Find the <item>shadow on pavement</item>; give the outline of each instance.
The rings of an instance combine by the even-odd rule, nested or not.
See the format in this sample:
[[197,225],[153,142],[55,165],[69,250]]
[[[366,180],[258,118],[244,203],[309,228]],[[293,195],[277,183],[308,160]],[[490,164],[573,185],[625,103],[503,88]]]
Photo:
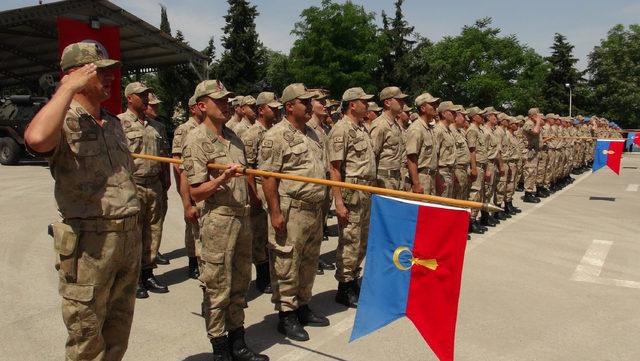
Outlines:
[[186,250],[183,246],[182,248],[179,248],[167,253],[163,253],[163,254],[166,258],[170,260],[182,257],[186,257]]
[[175,269],[171,270],[162,274],[157,271],[153,272],[159,280],[169,286],[184,282],[190,279],[188,276],[188,267],[182,267]]
[[199,354],[190,356],[184,359],[183,361],[208,361],[212,359],[212,353],[201,353]]

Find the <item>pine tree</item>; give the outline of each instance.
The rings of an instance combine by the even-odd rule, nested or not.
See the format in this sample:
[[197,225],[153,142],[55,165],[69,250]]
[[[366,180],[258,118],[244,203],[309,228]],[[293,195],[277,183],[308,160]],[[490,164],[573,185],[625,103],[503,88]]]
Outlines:
[[161,19],[160,30],[166,34],[171,36],[171,29],[168,18],[167,14],[167,10],[165,6],[160,4],[161,8]]
[[545,59],[550,66],[550,70],[545,79],[545,86],[543,92],[546,102],[545,111],[561,114],[569,115],[569,91],[565,84],[569,84],[574,94],[578,94],[577,89],[583,85],[582,73],[574,67],[578,60],[572,56],[574,46],[568,42],[566,37],[562,34],[556,33],[554,37],[554,42],[551,48],[552,52],[550,56]]
[[256,33],[255,17],[259,14],[255,6],[250,5],[247,0],[228,0],[229,8],[227,13],[224,17],[226,24],[223,29],[222,45],[224,49],[217,71],[219,76],[228,88],[240,94],[254,93],[261,90],[259,83],[264,77],[265,50]]
[[395,15],[391,20],[383,10],[381,14],[383,26],[380,32],[380,69],[379,80],[380,86],[394,85],[406,88],[409,84],[411,79],[411,75],[407,70],[408,56],[412,51],[416,42],[415,38],[414,27],[409,25],[403,14],[402,7],[404,0],[396,0],[395,5]]

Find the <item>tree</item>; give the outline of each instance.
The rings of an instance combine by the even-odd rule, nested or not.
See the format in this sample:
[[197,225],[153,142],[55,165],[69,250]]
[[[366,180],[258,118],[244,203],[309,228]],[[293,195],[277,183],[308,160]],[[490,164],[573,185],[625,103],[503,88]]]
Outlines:
[[627,29],[622,25],[617,25],[609,31],[606,38],[601,41],[600,45],[596,46],[589,56],[588,72],[591,77],[589,84],[593,90],[593,96],[591,104],[591,110],[599,115],[602,115],[624,127],[637,127],[640,123],[640,24],[632,24]]
[[170,36],[171,36],[171,29],[170,24],[168,18],[166,6],[165,6],[161,4],[161,17],[160,30],[166,34]]
[[374,14],[365,11],[364,7],[348,1],[343,4],[334,3],[330,0],[323,0],[319,7],[314,6],[303,10],[301,14],[302,20],[296,23],[292,32],[297,38],[290,52],[291,70],[296,80],[304,82],[309,87],[327,87],[335,97],[340,97],[345,89],[356,86],[362,87],[369,92],[373,92],[377,90],[374,73],[378,62],[377,28],[374,22]]
[[290,67],[290,60],[288,56],[284,54],[271,50],[267,50],[265,78],[266,88],[271,90],[279,94],[281,94],[284,88],[295,81],[295,80]]
[[569,101],[568,103],[569,91],[564,84],[570,84],[574,92],[579,87],[583,86],[582,74],[574,67],[578,60],[572,56],[574,46],[569,43],[564,35],[556,33],[554,37],[554,42],[551,48],[553,53],[545,59],[550,64],[549,71],[545,79],[545,84],[543,92],[545,99],[545,111],[561,114],[569,114]]
[[228,88],[240,94],[254,93],[260,90],[258,84],[264,79],[265,50],[258,37],[255,24],[255,18],[259,14],[255,6],[251,6],[247,0],[228,0],[229,8],[225,17],[226,24],[223,29],[222,44],[225,50],[222,55],[217,70],[218,75]]
[[403,15],[402,7],[404,0],[396,0],[395,5],[395,16],[391,21],[383,10],[381,14],[383,25],[379,38],[380,44],[380,61],[381,65],[379,75],[379,86],[382,87],[390,85],[396,85],[406,89],[412,77],[412,73],[408,71],[407,64],[411,61],[408,57],[417,41],[412,39],[415,35],[413,26],[409,26]]

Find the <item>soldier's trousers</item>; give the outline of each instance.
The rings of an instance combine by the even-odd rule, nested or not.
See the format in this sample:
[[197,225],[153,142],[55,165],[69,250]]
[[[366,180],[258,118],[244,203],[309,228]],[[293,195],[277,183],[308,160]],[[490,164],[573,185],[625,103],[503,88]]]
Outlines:
[[349,282],[355,280],[359,277],[360,266],[365,256],[366,252],[369,228],[370,210],[370,194],[359,191],[354,191],[349,197],[343,197],[346,207],[349,212],[348,219],[348,223],[343,227],[339,226],[339,233],[338,246],[336,252],[336,269],[335,278],[340,282]]
[[515,189],[517,184],[518,174],[518,160],[511,160],[513,161],[508,161],[507,166],[507,171],[508,175],[506,183],[506,187],[505,202],[511,202],[515,193]]
[[453,195],[453,182],[454,184],[453,175],[453,166],[445,166],[443,167],[439,166],[436,175],[436,180],[435,195],[443,197],[451,198]]
[[554,171],[556,166],[557,158],[557,154],[555,150],[553,149],[549,149],[548,152],[548,158],[545,170],[544,187],[549,188],[551,183],[553,179]]
[[555,150],[556,156],[556,163],[554,171],[554,179],[557,180],[562,176],[562,173],[564,161],[564,155],[561,149],[557,149]]
[[[469,199],[471,201],[480,202],[484,202],[484,197],[485,175],[487,164],[485,163],[477,163],[477,170],[478,174],[476,178],[471,180]],[[474,208],[471,211],[471,219],[475,220],[479,211],[478,209]]]
[[[200,227],[199,223],[192,223],[185,220],[185,248],[187,252],[187,257],[195,257],[200,258],[202,245],[200,238]],[[202,212],[202,204],[193,205],[198,211],[200,216]]]
[[468,198],[469,188],[469,180],[468,165],[456,165],[453,172],[454,176],[453,198],[465,200]]
[[286,229],[286,234],[275,234],[273,227],[269,227],[270,236],[269,238],[271,278],[271,283],[273,291],[272,300],[277,311],[292,311],[309,303],[318,265],[322,236],[323,213],[318,211],[322,203],[313,204],[281,196],[281,210],[285,219]]
[[505,170],[504,174],[498,176],[498,178],[494,200],[495,204],[501,207],[503,206],[506,197],[507,189],[507,184],[509,176],[509,169],[507,161],[505,161]]
[[[418,170],[418,175],[420,183],[423,188],[424,194],[435,194],[435,175],[436,171],[428,169]],[[405,190],[411,193],[412,189],[412,184],[411,180],[408,174],[405,178]]]
[[150,180],[145,184],[137,184],[137,191],[141,209],[140,212],[140,221],[142,232],[142,269],[151,269],[157,267],[156,260],[162,237],[163,221],[164,217],[163,214],[165,206],[162,196],[163,192],[162,184],[159,178],[155,176],[156,180]]
[[268,221],[267,212],[261,207],[259,208],[252,208],[251,213],[251,222],[253,229],[252,254],[252,261],[255,266],[263,263],[268,262],[269,258],[267,252],[268,226]]
[[498,174],[498,165],[496,160],[489,160],[487,164],[487,170],[491,175],[485,180],[484,191],[484,199],[483,197],[484,202],[490,203],[494,200],[494,196],[496,191],[496,181]]
[[77,237],[77,245],[70,256],[59,255],[56,264],[59,277],[59,292],[62,297],[62,316],[68,332],[65,350],[67,360],[121,360],[127,348],[129,335],[134,312],[136,284],[140,270],[141,251],[140,230],[137,215],[119,220],[71,220],[64,222],[72,226]]
[[522,154],[520,159],[518,159],[517,164],[517,169],[516,184],[523,183],[524,183],[523,173],[524,169],[526,154]]
[[538,160],[536,180],[536,184],[539,186],[543,186],[545,178],[548,160],[548,150],[541,150],[538,155]]
[[534,150],[529,150],[526,158],[523,172],[525,192],[535,192],[536,190],[537,164],[538,166],[538,153]]
[[251,278],[252,230],[248,208],[216,207],[205,203],[201,229],[202,249],[202,270],[199,279],[205,286],[203,306],[207,335],[210,339],[224,335],[226,331],[232,331],[244,325],[244,309],[247,305],[245,297]]

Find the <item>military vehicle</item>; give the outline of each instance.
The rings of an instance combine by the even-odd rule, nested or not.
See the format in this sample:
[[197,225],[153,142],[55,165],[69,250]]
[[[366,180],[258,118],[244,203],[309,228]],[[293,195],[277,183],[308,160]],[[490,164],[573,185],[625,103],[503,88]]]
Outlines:
[[12,165],[17,164],[20,159],[26,155],[24,140],[24,132],[28,124],[36,114],[48,100],[46,97],[36,97],[29,95],[12,95],[4,98],[0,98],[0,164],[5,165]]

